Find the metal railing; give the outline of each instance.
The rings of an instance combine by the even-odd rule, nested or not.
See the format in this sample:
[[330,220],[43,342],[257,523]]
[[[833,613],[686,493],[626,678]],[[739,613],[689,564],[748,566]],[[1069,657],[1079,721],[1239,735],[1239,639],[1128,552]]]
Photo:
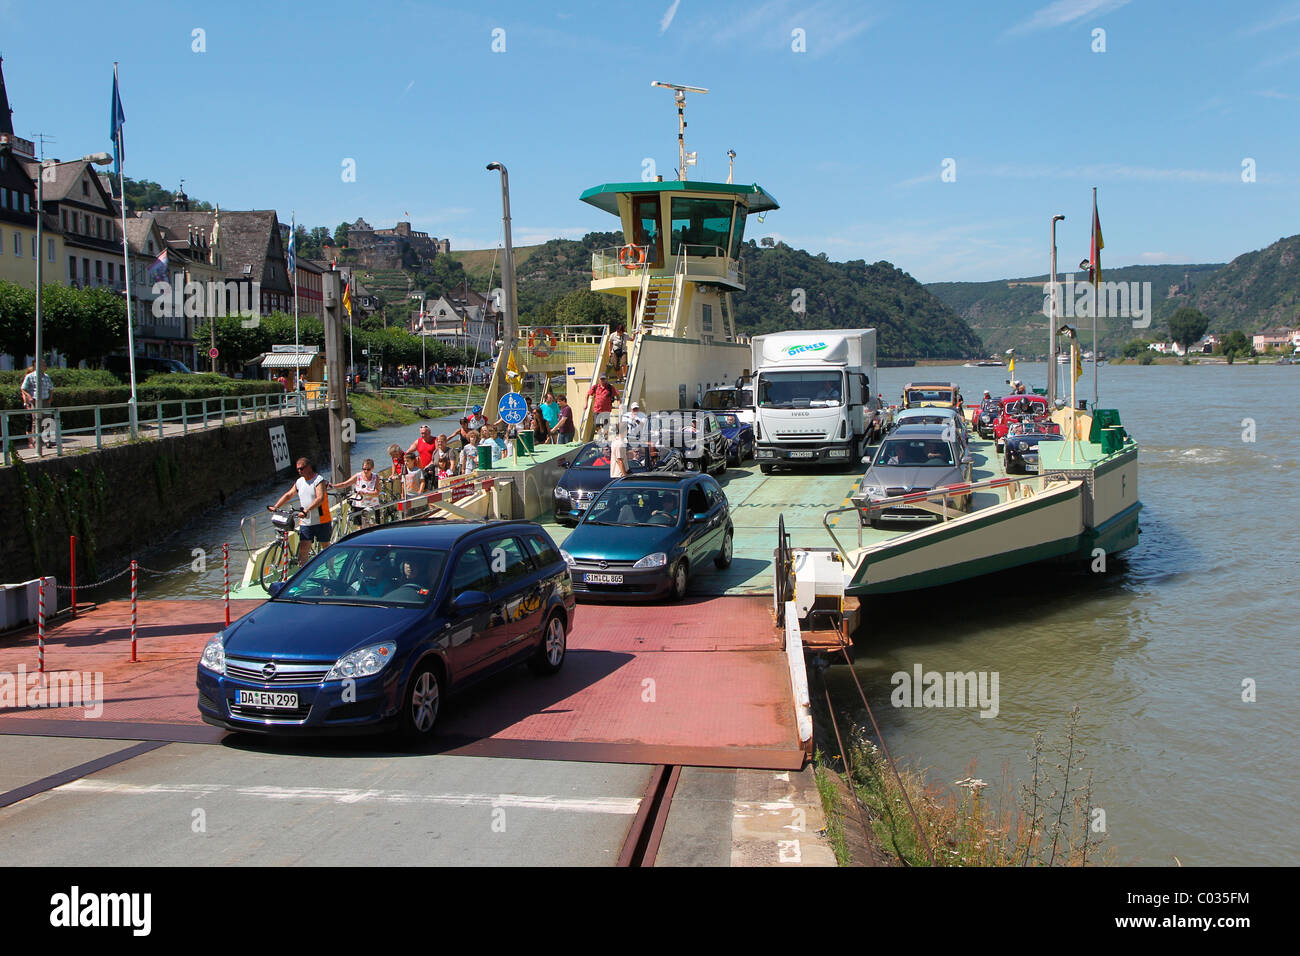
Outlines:
[[[685,256],[688,260],[685,266],[685,274],[688,281],[700,279],[716,279],[738,285],[744,285],[743,260],[729,257],[726,249],[715,245],[673,243],[671,251],[672,257]],[[593,280],[616,278],[637,278],[636,272],[648,273],[653,267],[650,246],[632,246],[645,253],[647,260],[645,264],[635,263],[626,265],[619,260],[619,253],[625,246],[616,246],[592,252],[591,268]]]
[[[1067,480],[1064,476],[1056,474],[1022,476],[993,478],[939,487],[928,491],[915,492],[878,499],[869,499],[856,495],[852,496],[853,505],[833,509],[824,513],[822,523],[847,565],[856,570],[863,556],[862,519],[872,513],[902,504],[918,504],[939,501],[939,510],[935,512],[946,523],[949,519],[949,499],[970,496],[973,492],[987,489],[1008,488],[1008,501],[1015,498],[1017,490],[1027,492],[1026,497],[1036,493],[1033,488],[1019,489],[1020,484],[1028,482],[1040,482],[1039,492],[1047,483]],[[832,529],[830,520],[832,516],[853,511],[858,516],[857,529],[859,558],[856,562],[850,558]],[[883,543],[891,544],[917,533],[928,530],[929,525]],[[971,514],[968,510],[963,516]]]
[[[273,417],[296,416],[324,407],[324,389],[314,394],[287,392],[186,399],[150,400],[138,403],[137,408],[153,408],[153,414],[138,418],[138,434],[145,437],[150,430],[154,437],[163,437],[167,426],[179,425],[179,434],[186,435],[191,430],[201,430]],[[33,426],[40,429],[43,448],[51,449],[56,457],[65,454],[65,443],[82,451],[90,445],[81,443],[79,436],[93,436],[93,447],[100,451],[105,444],[129,439],[130,402],[99,405],[61,406],[41,408],[41,422],[35,423],[35,409],[0,411],[0,441],[5,465],[10,465],[20,443],[34,441]],[[89,425],[65,427],[64,415],[80,413],[93,419]]]

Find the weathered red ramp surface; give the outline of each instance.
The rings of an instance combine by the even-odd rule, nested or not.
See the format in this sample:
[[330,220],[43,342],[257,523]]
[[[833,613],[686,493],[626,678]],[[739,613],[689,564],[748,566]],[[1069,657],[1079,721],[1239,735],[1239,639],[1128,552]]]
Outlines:
[[[553,678],[537,679],[522,668],[503,674],[451,701],[440,722],[439,749],[458,754],[618,762],[785,769],[802,766],[785,655],[765,598],[717,597],[692,600],[669,606],[578,606],[564,670]],[[225,733],[200,722],[195,703],[194,669],[203,645],[225,622],[221,601],[147,601],[138,606],[138,662],[130,663],[129,604],[114,602],[46,629],[46,671],[102,673],[104,699],[101,714],[85,707],[5,706],[0,712],[0,733],[217,742]],[[36,634],[30,629],[0,639],[0,674],[34,673],[37,665]],[[231,602],[232,619],[252,610],[259,602]]]

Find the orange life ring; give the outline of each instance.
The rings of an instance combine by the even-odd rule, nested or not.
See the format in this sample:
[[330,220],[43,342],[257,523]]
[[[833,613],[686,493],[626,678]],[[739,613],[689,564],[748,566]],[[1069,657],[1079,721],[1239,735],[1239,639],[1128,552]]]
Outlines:
[[543,327],[532,330],[528,339],[528,347],[532,354],[543,357],[554,351],[558,344],[558,337],[548,328]]
[[618,255],[619,261],[628,271],[644,266],[646,262],[646,253],[644,248],[631,244],[627,244],[621,248]]

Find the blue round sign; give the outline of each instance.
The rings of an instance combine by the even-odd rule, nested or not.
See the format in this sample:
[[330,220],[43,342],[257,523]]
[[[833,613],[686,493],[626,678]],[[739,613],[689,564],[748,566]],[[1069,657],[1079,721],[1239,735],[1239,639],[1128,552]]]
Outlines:
[[501,397],[498,407],[499,417],[506,423],[510,425],[517,425],[522,423],[527,413],[527,407],[523,396],[516,392],[508,392]]

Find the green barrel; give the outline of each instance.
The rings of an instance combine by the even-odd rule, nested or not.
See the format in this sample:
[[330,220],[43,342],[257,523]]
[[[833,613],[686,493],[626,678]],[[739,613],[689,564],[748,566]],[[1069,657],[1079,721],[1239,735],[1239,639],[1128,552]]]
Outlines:
[[534,434],[532,431],[524,430],[518,432],[516,439],[519,453],[531,455],[534,451]]
[[491,470],[492,466],[492,449],[487,445],[481,445],[476,448],[478,461],[478,470]]

